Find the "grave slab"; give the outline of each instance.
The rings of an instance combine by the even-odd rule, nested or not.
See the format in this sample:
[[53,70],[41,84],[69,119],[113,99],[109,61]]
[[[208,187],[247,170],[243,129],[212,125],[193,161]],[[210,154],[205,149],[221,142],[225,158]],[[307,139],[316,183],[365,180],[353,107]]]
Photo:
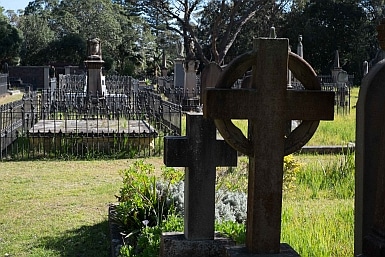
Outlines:
[[59,131],[64,134],[75,133],[125,133],[129,134],[138,133],[147,133],[149,134],[156,133],[156,130],[147,122],[143,120],[110,120],[106,119],[90,120],[86,120],[81,119],[77,120],[41,120],[32,127],[28,132],[32,135],[39,133],[41,134],[52,133],[59,133]]
[[226,237],[222,237],[218,234],[216,234],[213,240],[187,240],[182,232],[168,232],[167,233],[163,233],[161,241],[161,251],[159,256],[170,257],[217,257],[224,256],[226,247],[232,246],[236,245],[234,241]]
[[247,248],[245,247],[240,246],[232,247],[228,247],[226,250],[225,257],[300,257],[300,256],[290,245],[283,243],[280,246],[280,251],[279,253],[269,254],[260,254],[252,253],[248,252]]

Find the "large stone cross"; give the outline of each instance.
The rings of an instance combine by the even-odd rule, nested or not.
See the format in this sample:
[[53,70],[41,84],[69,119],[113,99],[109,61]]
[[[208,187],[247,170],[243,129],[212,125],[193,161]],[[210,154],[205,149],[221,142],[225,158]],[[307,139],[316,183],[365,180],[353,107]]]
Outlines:
[[[246,244],[247,250],[252,253],[280,253],[280,245],[283,171],[283,157],[304,145],[311,137],[315,131],[320,119],[332,120],[334,115],[334,93],[321,91],[319,83],[313,70],[303,59],[289,52],[288,39],[272,39],[262,38],[256,40],[254,50],[235,59],[222,73],[215,88],[208,88],[205,93],[204,106],[204,115],[215,120],[215,124],[226,141],[239,151],[249,156],[248,205],[246,234],[247,232]],[[251,88],[237,89],[230,89],[231,85],[247,71],[252,66]],[[288,67],[296,76],[308,90],[295,91],[287,89],[287,77]],[[231,119],[248,119],[248,139],[232,124]],[[302,120],[302,124],[289,135],[285,135],[288,120]]]
[[186,120],[186,136],[173,136],[165,137],[164,146],[164,162],[166,166],[177,167],[186,167],[184,200],[185,204],[184,209],[184,233],[187,240],[210,240],[214,239],[215,210],[215,193],[216,171],[217,166],[237,166],[237,152],[232,148],[223,140],[216,140],[217,131],[214,123],[212,120],[204,118],[202,114],[194,113],[187,113]]

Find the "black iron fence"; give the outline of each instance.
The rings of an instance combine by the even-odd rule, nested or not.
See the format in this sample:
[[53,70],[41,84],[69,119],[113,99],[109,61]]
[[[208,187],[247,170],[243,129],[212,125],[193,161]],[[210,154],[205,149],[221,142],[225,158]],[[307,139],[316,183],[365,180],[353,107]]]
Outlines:
[[67,78],[65,86],[60,88],[25,94],[22,100],[8,104],[0,106],[0,159],[6,158],[23,159],[41,157],[65,158],[69,157],[82,158],[103,156],[120,158],[135,157],[147,157],[161,154],[163,149],[163,135],[180,135],[182,110],[181,106],[164,100],[157,93],[147,90],[132,90],[129,85],[119,82],[114,92],[99,97],[93,98],[85,93],[79,80]]
[[[351,106],[351,88],[353,84],[354,79],[354,75],[348,75],[348,81],[343,83],[335,82],[335,79],[330,75],[317,75],[321,85],[321,89],[324,91],[328,91],[335,92],[335,101],[334,99],[335,112],[338,114],[348,114],[350,110]],[[293,78],[290,85],[292,89],[300,89],[298,90],[304,89],[303,85],[297,79]]]

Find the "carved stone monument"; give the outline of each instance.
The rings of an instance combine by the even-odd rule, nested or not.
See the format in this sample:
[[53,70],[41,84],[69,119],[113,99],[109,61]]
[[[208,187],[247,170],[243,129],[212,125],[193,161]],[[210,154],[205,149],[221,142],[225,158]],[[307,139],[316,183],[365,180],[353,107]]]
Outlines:
[[84,62],[87,69],[87,87],[86,91],[87,95],[94,99],[102,97],[104,93],[103,86],[102,73],[102,69],[104,62],[102,59],[101,50],[101,42],[99,38],[94,38],[87,41],[87,60]]
[[185,194],[184,217],[184,236],[181,234],[164,234],[162,238],[161,251],[161,256],[168,257],[197,256],[208,257],[217,257],[224,248],[224,245],[229,245],[232,241],[225,238],[214,237],[215,210],[215,198],[216,166],[236,166],[237,162],[237,152],[233,149],[223,140],[216,140],[216,128],[212,120],[203,118],[203,114],[193,113],[187,113],[186,122],[186,136],[175,136],[165,137],[164,163],[168,166],[177,167],[186,167],[184,196]]
[[[364,78],[361,86],[357,105],[356,136],[356,169],[355,218],[355,256],[368,257],[376,257],[385,256],[385,132],[385,59],[375,65]],[[385,50],[385,20],[377,27],[380,46]]]
[[[248,203],[246,234],[246,249],[230,250],[227,256],[246,256],[243,252],[260,256],[297,256],[297,253],[285,244],[280,244],[283,171],[283,157],[302,147],[312,136],[316,130],[320,120],[332,120],[334,116],[334,93],[321,91],[319,82],[313,69],[299,56],[289,52],[288,39],[277,39],[259,38],[254,43],[254,50],[238,57],[231,62],[222,73],[215,87],[206,89],[203,110],[205,116],[214,119],[216,126],[225,140],[235,149],[249,156]],[[237,89],[230,89],[234,82],[244,74],[252,66],[251,88]],[[287,90],[287,72],[288,68],[292,71],[295,77],[299,79],[307,90]],[[248,119],[249,129],[247,139],[242,133],[231,121],[231,119]],[[287,121],[292,119],[303,120],[300,125],[285,137]]]
[[196,61],[194,60],[188,60],[186,61],[185,70],[184,89],[185,98],[189,99],[195,97],[197,92],[196,91],[196,87],[197,83],[196,74],[198,65]]

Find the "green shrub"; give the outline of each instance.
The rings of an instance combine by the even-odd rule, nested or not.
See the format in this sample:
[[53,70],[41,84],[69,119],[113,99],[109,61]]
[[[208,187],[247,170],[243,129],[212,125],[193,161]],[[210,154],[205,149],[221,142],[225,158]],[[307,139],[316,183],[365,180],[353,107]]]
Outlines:
[[283,182],[283,190],[286,191],[290,191],[296,187],[296,179],[297,175],[300,170],[301,164],[296,160],[292,154],[289,155],[284,157],[284,163]]
[[173,213],[173,204],[169,195],[170,186],[182,179],[183,173],[171,168],[163,168],[161,178],[155,174],[155,167],[151,164],[145,163],[141,160],[130,165],[128,169],[121,171],[121,175],[123,179],[123,185],[120,191],[120,196],[117,197],[119,202],[116,208],[116,213],[114,218],[121,226],[128,237],[139,232],[142,227],[153,227],[157,225],[161,225],[162,221],[170,214]]
[[[230,167],[223,170],[219,169],[217,173],[217,190],[220,190],[234,192],[240,192],[247,193],[248,181],[249,160],[244,157],[239,158],[239,162],[237,167]],[[295,188],[296,182],[296,176],[300,170],[301,164],[295,159],[293,155],[289,155],[284,157],[284,161],[283,174],[284,174],[283,181],[283,191],[289,191]]]
[[183,231],[183,218],[179,216],[171,214],[166,218],[162,224],[152,227],[144,226],[137,235],[137,239],[136,244],[130,244],[126,243],[121,247],[119,257],[154,257],[159,255],[160,243],[162,232]]

